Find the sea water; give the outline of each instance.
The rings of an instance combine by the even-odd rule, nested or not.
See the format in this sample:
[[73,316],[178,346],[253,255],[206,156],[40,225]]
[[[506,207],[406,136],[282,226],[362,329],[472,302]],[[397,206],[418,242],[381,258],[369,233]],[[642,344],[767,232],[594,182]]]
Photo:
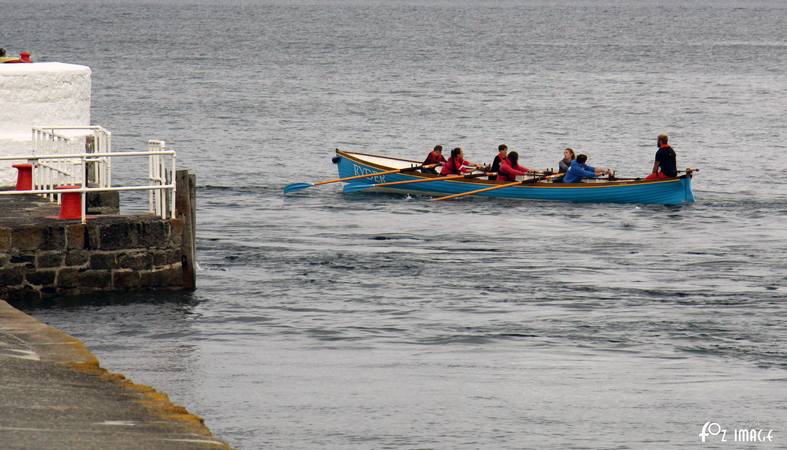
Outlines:
[[[148,138],[164,138],[198,179],[198,289],[193,293],[100,294],[91,302],[32,310],[33,315],[83,339],[107,367],[162,390],[204,418],[215,434],[239,448],[679,448],[732,445],[706,430],[774,429],[774,441],[757,446],[787,447],[787,321],[786,204],[787,6],[781,1],[502,1],[224,1],[80,1],[4,2],[0,44],[12,51],[30,49],[35,59],[86,64],[93,69],[93,122],[112,130],[115,150],[142,150]],[[615,168],[619,176],[644,176],[651,170],[657,134],[667,132],[681,168],[700,167],[694,179],[696,203],[679,207],[601,204],[539,203],[470,198],[437,204],[409,195],[343,195],[333,184],[284,198],[280,189],[289,182],[334,179],[334,147],[421,160],[433,145],[462,146],[471,162],[491,162],[499,143],[506,143],[527,167],[556,167],[566,146],[588,155],[590,165]],[[127,211],[144,208],[143,195],[123,197]],[[132,179],[135,167],[118,165],[116,179]]]

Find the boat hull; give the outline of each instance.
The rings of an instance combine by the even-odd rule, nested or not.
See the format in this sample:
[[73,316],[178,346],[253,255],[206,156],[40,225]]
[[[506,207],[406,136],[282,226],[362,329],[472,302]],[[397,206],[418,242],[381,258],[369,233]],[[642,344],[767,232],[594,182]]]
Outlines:
[[[600,182],[578,183],[557,183],[541,182],[503,188],[477,194],[475,196],[512,199],[554,201],[629,203],[674,205],[695,202],[691,184],[691,176],[684,176],[662,180],[644,181]],[[408,193],[420,195],[444,195],[457,194],[494,186],[495,182],[482,179],[471,179],[467,180],[435,181],[399,185],[382,188],[371,188],[368,192],[389,192]],[[345,152],[337,150],[339,177],[348,177],[376,173],[395,168],[415,166],[418,162],[392,159],[388,165],[382,157]],[[417,172],[394,173],[349,181],[354,184],[374,184],[410,180],[434,178]]]

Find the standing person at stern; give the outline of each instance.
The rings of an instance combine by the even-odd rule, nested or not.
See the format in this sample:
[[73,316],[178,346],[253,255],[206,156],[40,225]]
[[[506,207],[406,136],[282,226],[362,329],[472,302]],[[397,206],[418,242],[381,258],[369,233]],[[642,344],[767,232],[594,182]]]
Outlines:
[[664,134],[660,134],[657,139],[657,143],[658,149],[656,153],[655,160],[652,170],[652,173],[645,178],[645,180],[651,180],[668,178],[677,176],[677,172],[676,155],[674,151],[668,143],[668,135]]

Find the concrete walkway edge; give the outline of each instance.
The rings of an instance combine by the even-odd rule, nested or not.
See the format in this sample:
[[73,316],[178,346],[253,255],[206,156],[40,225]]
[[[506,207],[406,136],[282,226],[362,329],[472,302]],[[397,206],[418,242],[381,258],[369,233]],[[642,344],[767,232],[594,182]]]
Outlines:
[[0,300],[0,408],[4,411],[0,418],[0,440],[5,448],[93,448],[230,449],[227,444],[214,438],[202,419],[170,401],[168,396],[148,386],[133,383],[122,375],[101,368],[97,359],[81,341],[57,329],[48,326]]

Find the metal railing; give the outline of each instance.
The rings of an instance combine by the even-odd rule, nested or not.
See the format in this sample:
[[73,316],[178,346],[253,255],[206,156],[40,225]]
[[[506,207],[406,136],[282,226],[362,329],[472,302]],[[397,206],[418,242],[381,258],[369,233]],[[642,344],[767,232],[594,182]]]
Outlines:
[[[157,186],[172,186],[169,198],[167,190],[157,189],[153,189],[149,190],[149,212],[154,213],[165,218],[170,210],[173,218],[175,213],[175,164],[176,158],[174,150],[171,152],[167,150],[165,141],[153,140],[148,140],[149,165],[148,178],[150,185]],[[171,167],[168,169],[165,156],[170,155]]]
[[[164,142],[151,140],[147,151],[127,152],[91,152],[1,156],[0,161],[27,160],[32,166],[33,189],[24,191],[0,191],[0,195],[37,194],[59,202],[63,193],[81,193],[81,222],[86,223],[86,193],[91,192],[132,191],[149,191],[149,211],[163,218],[175,218],[175,206],[176,192],[175,179],[176,151],[167,150]],[[134,186],[111,186],[110,177],[99,177],[100,182],[94,187],[88,186],[90,163],[103,164],[108,168],[112,157],[149,157],[148,185]],[[65,191],[57,188],[63,186],[78,186]]]
[[[32,128],[32,137],[33,155],[62,155],[88,153],[111,153],[111,133],[107,130],[100,126],[47,126]],[[40,169],[38,176],[33,181],[35,187],[51,187],[54,183],[72,185],[80,183],[83,177],[78,169],[80,165],[80,160],[72,158],[59,158],[45,159],[41,158],[38,162]],[[97,187],[111,187],[111,159],[106,157],[98,157],[90,160],[85,170],[87,174],[87,182]],[[50,201],[54,197],[49,195]]]

